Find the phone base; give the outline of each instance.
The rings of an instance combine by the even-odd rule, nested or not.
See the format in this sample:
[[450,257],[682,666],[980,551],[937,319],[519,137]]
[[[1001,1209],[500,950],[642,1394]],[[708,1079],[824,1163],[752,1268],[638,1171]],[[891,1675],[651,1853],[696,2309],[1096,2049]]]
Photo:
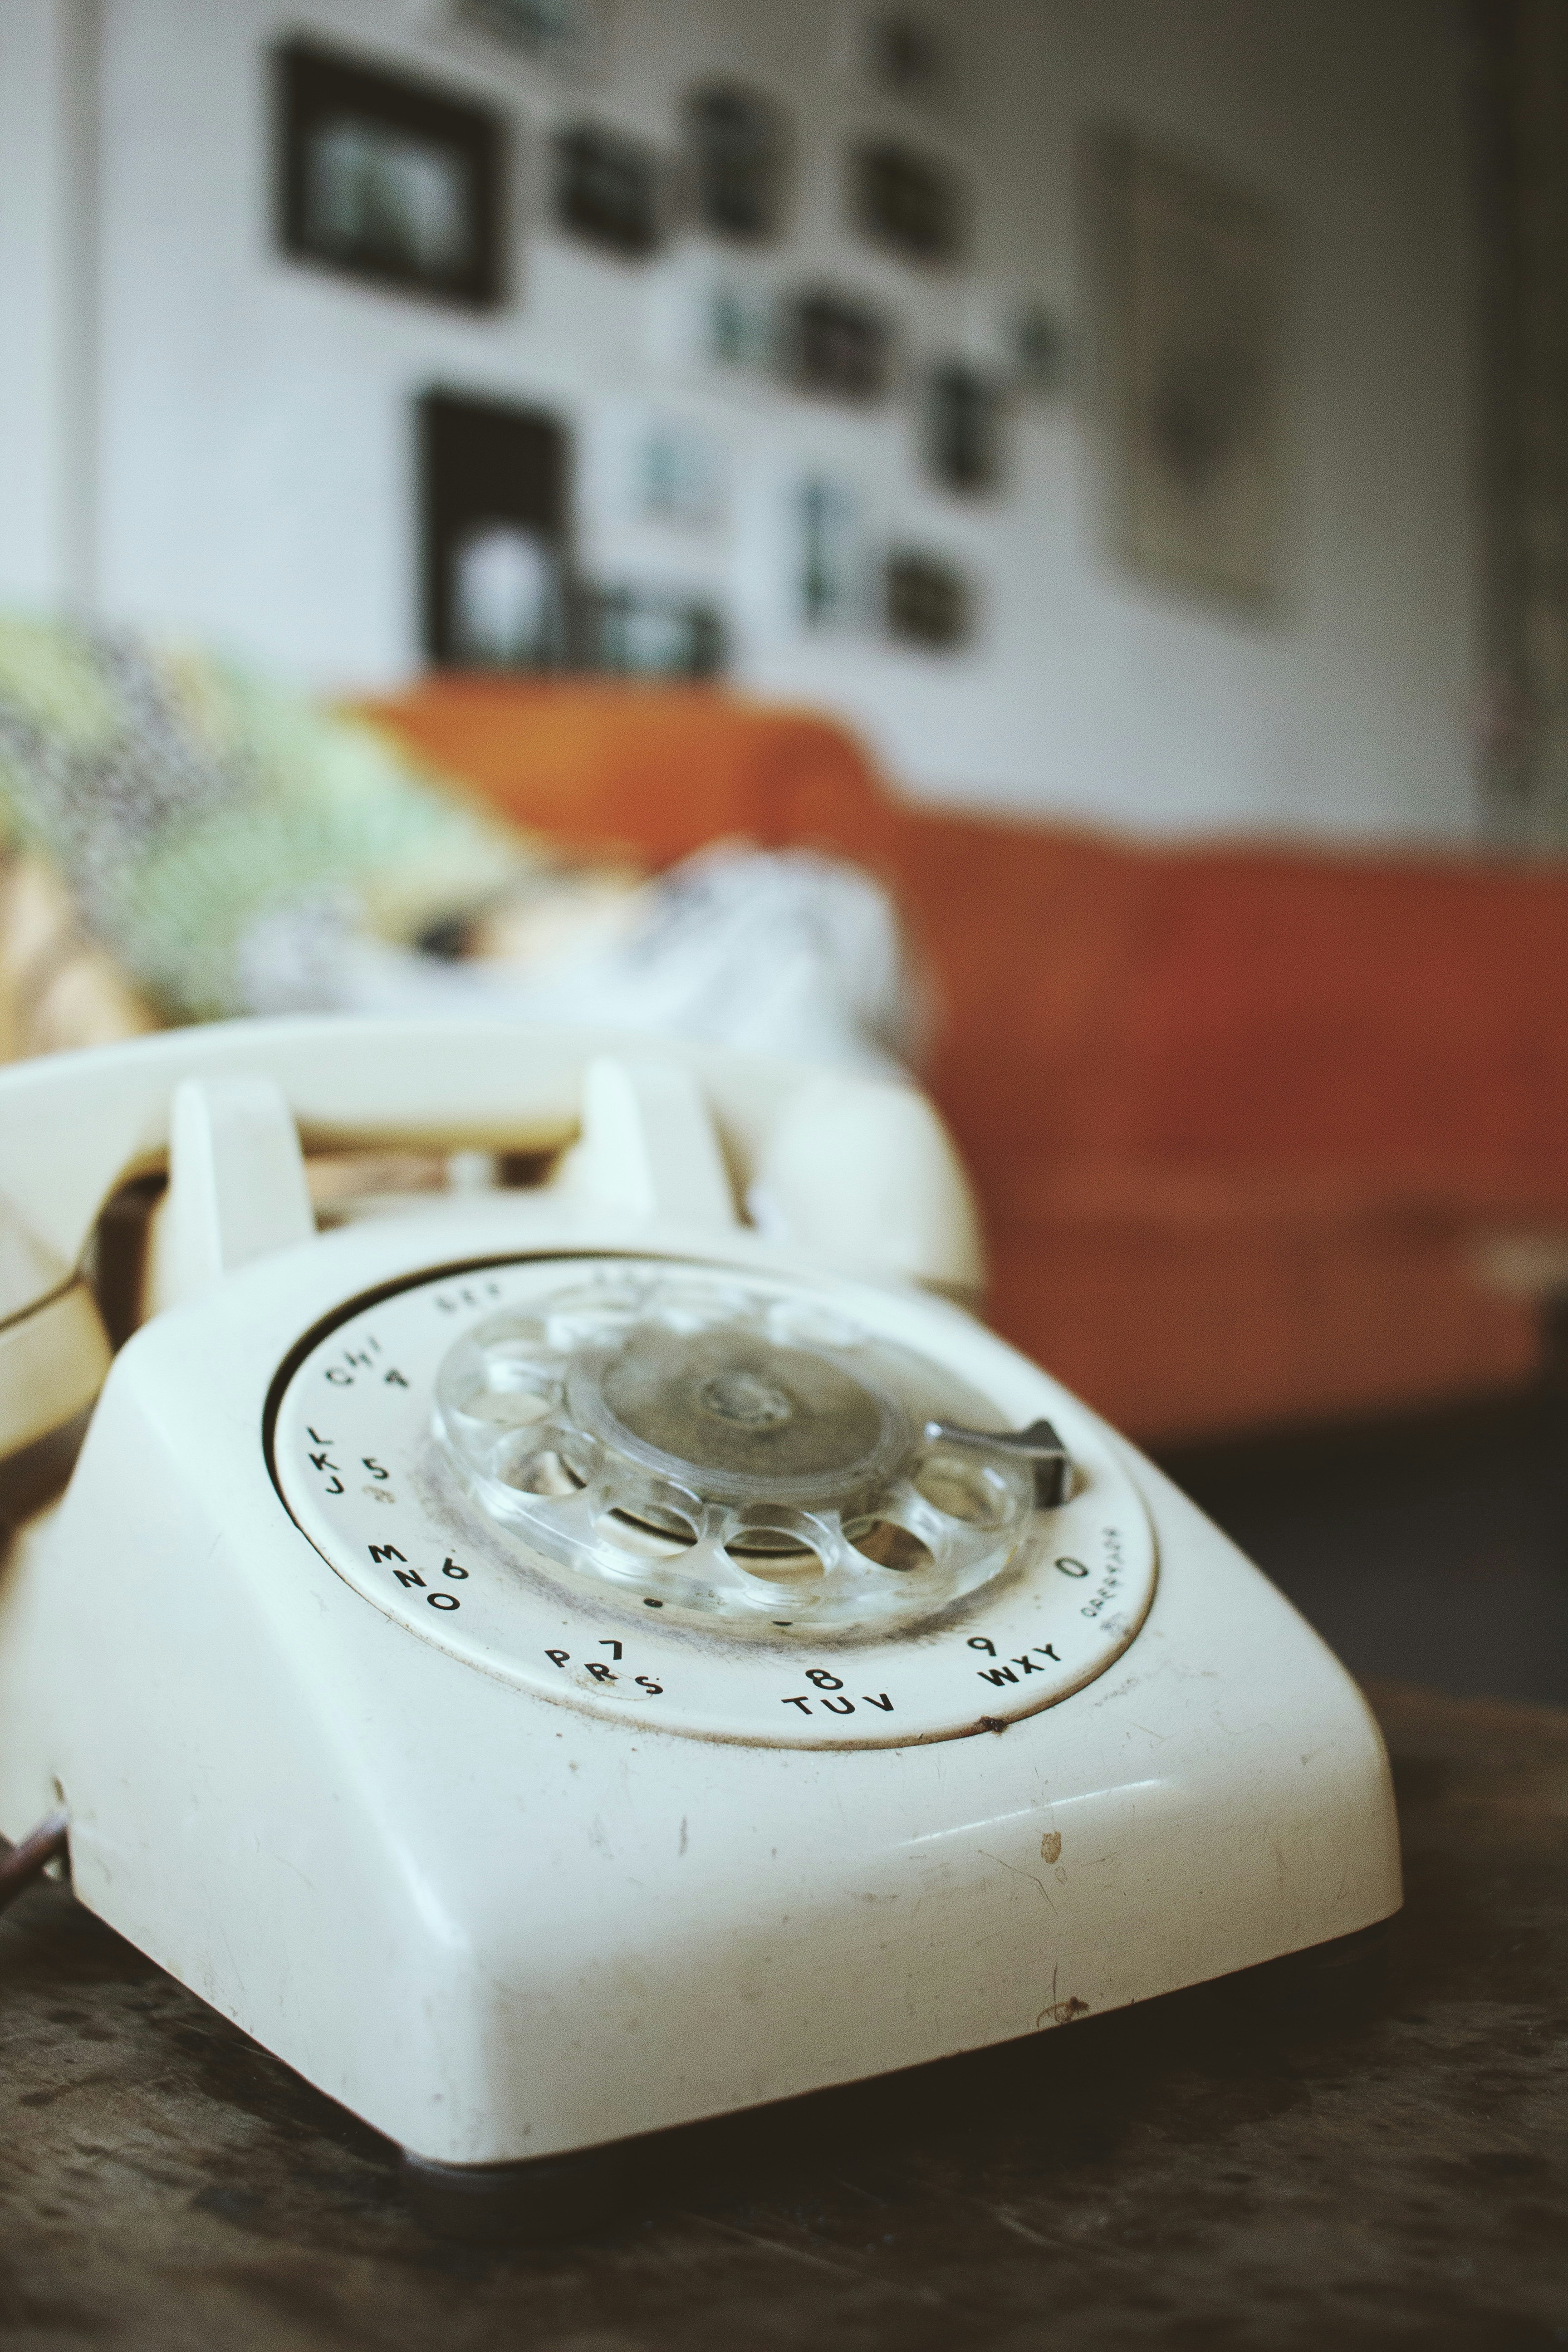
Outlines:
[[[502,1202],[442,1221],[392,1218],[265,1258],[137,1332],[116,1360],[65,1499],[17,1537],[0,1580],[0,1830],[20,1834],[58,1804],[69,1808],[73,1882],[85,1906],[469,2204],[511,2206],[506,2229],[542,2236],[605,2209],[604,2149],[665,2129],[993,2045],[1233,1974],[1356,1931],[1398,1908],[1398,1851],[1387,1758],[1362,1696],[1304,1622],[1189,1502],[1062,1390],[968,1319],[913,1294],[793,1268],[753,1235],[698,1244],[682,1228],[573,1223],[559,1206]],[[847,1633],[795,1627],[793,1588],[755,1639],[659,1588],[679,1549],[610,1580],[533,1555],[452,1484],[437,1446],[439,1368],[470,1329],[531,1366],[521,1309],[586,1259],[611,1291],[652,1255],[825,1321],[922,1354],[1010,1431],[1048,1419],[1072,1454],[1075,1484],[1018,1566],[926,1615]],[[494,1392],[498,1447],[514,1444],[505,1384]],[[301,1495],[286,1508],[273,1454]]]
[[[641,2159],[649,2142],[646,2136],[557,2157],[491,2165],[447,2164],[402,2150],[401,2177],[409,2214],[427,2234],[447,2242],[487,2246],[561,2244],[581,2240],[615,2222],[647,2174]],[[1372,2012],[1385,1990],[1391,1918],[1216,1980],[1206,1990],[1235,2001],[1238,2012],[1265,2032],[1331,2031],[1362,2020]]]

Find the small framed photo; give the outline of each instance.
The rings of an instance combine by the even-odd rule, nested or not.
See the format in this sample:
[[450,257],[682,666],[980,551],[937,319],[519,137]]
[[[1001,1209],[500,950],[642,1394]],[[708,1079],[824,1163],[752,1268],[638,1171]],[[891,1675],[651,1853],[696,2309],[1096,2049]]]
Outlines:
[[776,299],[771,289],[724,279],[710,288],[704,317],[703,350],[714,368],[758,378],[772,376],[779,352],[781,334]]
[[939,109],[951,98],[953,77],[952,46],[944,26],[921,10],[897,6],[870,8],[855,26],[858,78],[866,89],[880,97],[927,109]]
[[554,215],[558,225],[581,239],[627,260],[646,259],[658,250],[663,239],[664,173],[661,160],[652,146],[629,134],[603,124],[581,123],[559,132],[554,142]]
[[656,377],[676,376],[742,399],[755,393],[776,394],[781,367],[781,299],[773,256],[720,248],[681,236],[647,279],[642,305],[646,361]]
[[574,595],[569,667],[578,670],[626,677],[700,681],[718,677],[725,666],[727,636],[723,615],[717,604],[707,600],[634,587],[579,583]]
[[514,57],[565,75],[584,77],[597,73],[603,66],[606,43],[605,0],[436,0],[430,14],[442,29],[476,36]]
[[724,521],[728,502],[728,452],[722,441],[703,427],[682,419],[660,418],[650,423],[636,441],[634,462],[635,510],[645,520],[693,531],[710,531]]
[[802,291],[787,305],[781,337],[782,357],[787,376],[797,390],[859,404],[874,401],[887,394],[891,372],[891,333],[886,318],[872,303],[827,289]]
[[961,259],[967,241],[967,198],[960,175],[942,159],[921,152],[897,140],[868,139],[854,146],[848,158],[850,209],[855,226],[866,239],[903,258],[926,266],[950,266]]
[[689,91],[683,110],[697,220],[710,233],[736,242],[756,244],[775,240],[784,229],[792,149],[784,109],[766,94],[741,84],[715,81]]
[[868,583],[875,567],[868,563],[864,501],[854,484],[816,472],[799,483],[795,495],[798,555],[797,602],[800,620],[811,630],[840,630],[860,626],[868,619]]
[[398,291],[479,309],[496,308],[504,294],[503,219],[507,132],[493,110],[431,85],[300,40],[290,40],[273,52],[277,111],[277,217],[279,247],[289,257]]
[[1003,398],[1000,385],[990,376],[964,362],[952,362],[932,369],[925,385],[924,437],[928,470],[945,488],[963,495],[979,495],[996,488],[1001,479]]
[[571,584],[569,497],[572,454],[565,424],[553,413],[436,389],[422,395],[416,410],[422,533],[422,636],[425,654],[434,667],[536,669],[558,667],[565,657]]
[[893,638],[931,650],[952,650],[964,645],[973,633],[973,597],[964,575],[945,557],[925,551],[904,549],[889,553],[884,572],[886,625]]

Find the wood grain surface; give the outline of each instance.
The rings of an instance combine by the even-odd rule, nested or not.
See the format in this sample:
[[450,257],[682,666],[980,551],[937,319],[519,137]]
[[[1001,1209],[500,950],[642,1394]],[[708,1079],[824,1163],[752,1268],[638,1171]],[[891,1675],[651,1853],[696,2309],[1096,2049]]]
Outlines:
[[436,2242],[406,2216],[392,2149],[275,2063],[50,1885],[28,1893],[0,1923],[0,2337],[7,2352],[104,2346],[152,2352],[1060,2352],[1152,2345],[1201,2352],[1390,2346],[1516,2352],[1568,2345],[1568,1714],[1387,1688],[1373,1694],[1395,1759],[1409,1881],[1384,1992],[1350,2018],[1300,2012],[1244,1985],[1203,1990],[896,2078],[664,2136],[639,2149],[629,2205],[584,2241],[547,2251],[492,2252]]

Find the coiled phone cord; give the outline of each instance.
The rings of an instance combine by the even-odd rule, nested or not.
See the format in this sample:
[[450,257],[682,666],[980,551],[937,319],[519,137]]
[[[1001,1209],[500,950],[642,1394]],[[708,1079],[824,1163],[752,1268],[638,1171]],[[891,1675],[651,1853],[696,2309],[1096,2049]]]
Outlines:
[[69,1817],[63,1809],[47,1814],[25,1839],[0,1853],[0,1912],[4,1911],[46,1867],[67,1852]]

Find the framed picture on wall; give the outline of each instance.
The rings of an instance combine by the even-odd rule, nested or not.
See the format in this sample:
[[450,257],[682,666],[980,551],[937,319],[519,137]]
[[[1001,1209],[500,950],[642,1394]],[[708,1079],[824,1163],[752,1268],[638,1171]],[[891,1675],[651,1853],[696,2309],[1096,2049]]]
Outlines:
[[797,597],[800,620],[811,630],[854,628],[865,623],[868,617],[869,566],[864,502],[854,483],[815,471],[798,484],[795,493],[795,519],[798,535]]
[[772,375],[779,354],[781,333],[778,302],[772,288],[748,284],[726,278],[713,284],[707,294],[702,341],[703,354],[715,368],[760,378]]
[[727,80],[701,85],[688,93],[682,110],[697,220],[709,232],[734,242],[756,244],[775,240],[783,228],[788,189],[791,137],[783,108],[766,93]]
[[924,403],[924,446],[929,471],[943,487],[964,495],[979,495],[997,488],[1002,476],[1003,403],[1000,386],[991,376],[963,362],[953,362],[933,368],[926,381]]
[[554,212],[558,225],[574,236],[624,259],[638,260],[649,257],[662,243],[664,176],[659,155],[643,141],[606,125],[584,122],[558,132],[554,143]]
[[1098,387],[1110,526],[1113,546],[1129,569],[1173,586],[1264,611],[1278,594],[1285,471],[1281,341],[1287,287],[1287,246],[1280,219],[1269,205],[1186,160],[1122,134],[1100,134],[1088,153]]
[[849,205],[854,225],[866,239],[910,261],[930,266],[950,265],[961,259],[967,238],[967,194],[959,175],[942,159],[918,151],[897,140],[870,139],[855,145],[848,156]]
[[275,50],[277,229],[280,247],[289,257],[398,291],[482,309],[497,306],[504,292],[503,207],[506,127],[492,110],[426,83],[298,39]]
[[869,8],[855,26],[859,76],[866,88],[881,97],[925,108],[943,106],[952,95],[954,64],[951,37],[934,17],[921,10],[895,6]]
[[879,399],[889,390],[893,343],[888,320],[876,305],[826,287],[802,290],[786,306],[781,324],[779,357],[785,374],[797,390],[860,404]]
[[701,681],[720,675],[725,664],[727,638],[723,616],[716,602],[635,586],[580,583],[573,599],[571,665],[575,669],[609,676]]
[[973,632],[973,595],[964,575],[948,558],[927,550],[895,549],[887,558],[883,573],[887,629],[895,639],[932,651],[954,650],[966,643]]
[[686,419],[663,417],[651,421],[637,437],[634,450],[632,509],[641,519],[693,531],[710,531],[724,521],[728,501],[729,454],[724,443],[708,428]]
[[570,444],[563,421],[552,413],[438,389],[425,393],[416,406],[417,463],[421,519],[422,640],[425,655],[434,667],[554,668],[566,657],[571,579],[569,543]]

